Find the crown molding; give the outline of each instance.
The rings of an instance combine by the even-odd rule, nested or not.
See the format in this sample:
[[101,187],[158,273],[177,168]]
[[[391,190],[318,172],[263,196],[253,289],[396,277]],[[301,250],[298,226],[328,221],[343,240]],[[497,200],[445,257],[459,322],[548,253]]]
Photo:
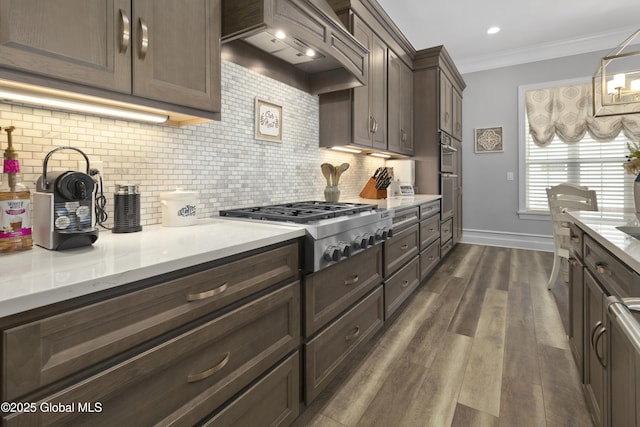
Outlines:
[[[546,60],[604,50],[612,50],[638,29],[635,27],[627,27],[613,31],[594,34],[579,38],[540,44],[523,48],[506,50],[496,54],[480,55],[473,57],[454,59],[457,67],[461,74],[469,73]],[[594,63],[594,72],[596,66]]]

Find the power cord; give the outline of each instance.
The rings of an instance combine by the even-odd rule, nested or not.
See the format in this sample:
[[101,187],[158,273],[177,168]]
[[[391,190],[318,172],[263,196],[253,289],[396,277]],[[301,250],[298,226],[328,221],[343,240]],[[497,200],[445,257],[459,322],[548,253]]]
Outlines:
[[97,185],[95,187],[95,210],[96,223],[101,227],[107,230],[111,230],[112,229],[103,224],[108,220],[108,216],[106,208],[107,203],[107,199],[104,195],[103,190],[103,183],[102,176],[98,169],[90,169],[89,173],[91,177],[99,176],[99,181],[93,178]]

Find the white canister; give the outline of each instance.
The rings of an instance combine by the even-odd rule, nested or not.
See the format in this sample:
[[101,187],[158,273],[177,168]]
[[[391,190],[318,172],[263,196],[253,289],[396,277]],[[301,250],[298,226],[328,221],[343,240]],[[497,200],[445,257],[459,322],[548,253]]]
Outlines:
[[198,192],[194,191],[186,191],[178,187],[174,192],[164,192],[160,194],[160,199],[162,210],[162,225],[168,227],[183,226],[187,226],[195,224],[197,220],[197,214]]

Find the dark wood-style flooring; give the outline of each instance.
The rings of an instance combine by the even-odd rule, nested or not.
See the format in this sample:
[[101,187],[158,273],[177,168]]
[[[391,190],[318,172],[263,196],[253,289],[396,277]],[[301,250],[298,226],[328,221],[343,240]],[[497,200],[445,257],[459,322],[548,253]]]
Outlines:
[[592,426],[583,397],[577,370],[571,355],[563,323],[566,314],[567,292],[561,276],[552,293],[546,287],[552,263],[552,253],[503,248],[458,244],[403,308],[402,312],[385,327],[368,347],[360,352],[338,378],[307,408],[293,425],[332,427],[379,426],[519,426]]

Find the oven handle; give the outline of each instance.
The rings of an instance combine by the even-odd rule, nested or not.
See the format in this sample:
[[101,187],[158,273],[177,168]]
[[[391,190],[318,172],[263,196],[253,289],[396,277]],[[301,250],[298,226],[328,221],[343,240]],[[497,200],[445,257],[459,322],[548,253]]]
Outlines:
[[607,298],[607,307],[612,319],[618,324],[625,335],[636,351],[636,352],[640,354],[640,324],[633,315],[632,311],[640,312],[640,298],[625,298],[621,299],[613,296]]
[[456,153],[458,150],[454,147],[450,145],[445,144],[441,144],[441,148],[443,152],[450,153]]
[[459,175],[451,173],[445,172],[440,172],[440,175],[443,177],[457,178],[458,176]]

